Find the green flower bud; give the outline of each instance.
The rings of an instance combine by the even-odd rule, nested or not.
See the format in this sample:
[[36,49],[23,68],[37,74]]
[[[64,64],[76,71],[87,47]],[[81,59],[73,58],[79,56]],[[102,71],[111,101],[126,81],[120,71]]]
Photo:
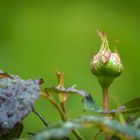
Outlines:
[[116,77],[120,75],[123,69],[123,65],[122,64],[118,53],[117,52],[113,53],[109,48],[108,41],[106,36],[104,32],[101,32],[97,31],[98,35],[100,38],[102,42],[101,47],[98,53],[95,55],[93,57],[90,64],[91,71],[96,77],[97,75],[97,78],[99,82],[103,89],[104,88],[108,88],[112,82]]

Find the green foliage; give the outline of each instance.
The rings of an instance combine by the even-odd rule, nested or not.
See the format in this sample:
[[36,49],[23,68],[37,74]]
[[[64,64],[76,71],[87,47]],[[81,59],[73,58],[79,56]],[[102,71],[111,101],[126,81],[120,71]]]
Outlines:
[[99,112],[104,111],[99,107],[97,106],[95,101],[93,100],[91,95],[89,93],[89,95],[84,97],[82,102],[83,104],[83,110],[85,111],[90,110],[88,111]]
[[[79,129],[83,129],[95,127],[100,128],[98,129],[105,132],[109,132],[111,136],[110,140],[123,140],[132,139],[139,140],[140,138],[139,127],[140,129],[140,118],[136,119],[138,120],[133,120],[132,124],[127,124],[127,122],[123,123],[121,120],[115,119],[124,113],[130,113],[134,112],[139,111],[140,105],[140,99],[139,97],[127,102],[123,105],[116,109],[106,112],[100,107],[98,107],[96,103],[90,94],[83,90],[76,89],[75,85],[68,88],[64,88],[64,75],[61,73],[57,73],[58,83],[59,84],[50,88],[45,88],[44,92],[41,92],[40,96],[43,96],[51,102],[58,111],[63,121],[55,125],[49,124],[47,120],[45,120],[43,116],[38,113],[33,107],[32,111],[38,116],[45,126],[46,128],[41,131],[36,133],[32,136],[29,138],[24,139],[27,140],[60,140],[58,139],[65,140],[69,140],[71,139],[69,135],[71,133],[72,133],[80,140],[84,140],[83,136],[76,130]],[[74,94],[79,95],[82,97],[83,110],[84,111],[94,112],[94,115],[88,115],[80,116],[82,117],[76,119],[72,119],[68,118],[66,111],[65,103],[68,97],[69,96]],[[9,140],[14,138],[18,138],[22,132],[23,126],[20,122],[8,133],[7,134],[2,136],[0,140]],[[57,94],[60,100],[61,106],[59,106],[53,97],[53,94]],[[1,75],[5,78],[6,75]],[[23,139],[19,139],[17,140],[21,140]],[[104,115],[106,116],[101,116]]]
[[102,117],[92,116],[86,115],[88,116],[83,116],[80,118],[73,120],[62,123],[61,123],[57,125],[52,126],[40,132],[34,136],[30,139],[28,140],[48,140],[61,139],[65,138],[66,139],[71,131],[76,128],[76,129],[87,128],[91,127],[96,126],[103,130],[107,131],[116,136],[113,136],[111,140],[128,139],[132,138],[133,139],[140,139],[140,135],[139,130],[134,127],[135,126],[130,126],[126,124],[124,125],[119,122],[115,120],[112,120],[107,117]]
[[68,95],[69,94],[76,94],[82,96],[83,100],[82,101],[83,105],[83,109],[84,111],[88,110],[96,112],[99,112],[104,111],[98,107],[92,97],[91,94],[90,94],[83,90],[79,90],[74,87],[76,86],[72,86],[68,88],[60,87],[56,86],[56,87],[47,88],[45,89],[45,93],[57,93],[57,94],[61,93],[65,94],[64,93]]
[[124,104],[124,106],[126,107],[126,111],[125,109],[124,113],[132,113],[139,112],[140,110],[140,97],[133,99]]

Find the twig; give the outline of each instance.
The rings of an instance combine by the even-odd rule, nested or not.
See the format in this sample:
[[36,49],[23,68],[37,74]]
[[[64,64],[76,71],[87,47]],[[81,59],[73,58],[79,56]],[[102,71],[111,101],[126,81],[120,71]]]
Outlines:
[[[53,98],[48,94],[46,93],[42,93],[41,91],[40,95],[44,97],[50,101],[53,106],[57,109],[60,115],[62,120],[65,122],[69,119],[68,118],[67,116],[57,104]],[[75,136],[76,136],[78,140],[84,140],[84,139],[79,132],[75,129],[72,130],[72,131]],[[65,107],[63,103],[63,109],[65,109]],[[65,110],[65,111],[66,111],[67,110]]]
[[73,129],[72,131],[75,136],[76,136],[78,140],[84,140],[84,139],[81,135],[77,129]]
[[60,105],[61,103],[61,108],[65,114],[65,115],[68,119],[67,115],[68,116],[65,104],[65,102],[61,102]]
[[33,106],[32,111],[32,112],[36,114],[40,119],[46,127],[50,126],[48,122],[44,119],[44,117],[37,112]]
[[99,135],[99,134],[104,131],[100,130],[99,130],[92,139],[92,140],[96,140],[96,139]]
[[[77,138],[79,140],[84,140],[84,139],[78,131],[77,129],[73,129],[72,132]],[[68,118],[68,115],[66,109],[65,102],[61,102],[60,105],[61,103],[61,107],[65,115],[66,119],[67,122]]]
[[64,121],[68,120],[67,119],[65,114],[57,104],[55,100],[48,94],[46,93],[42,93],[41,91],[40,95],[44,97],[50,101],[51,103],[58,111],[62,120]]

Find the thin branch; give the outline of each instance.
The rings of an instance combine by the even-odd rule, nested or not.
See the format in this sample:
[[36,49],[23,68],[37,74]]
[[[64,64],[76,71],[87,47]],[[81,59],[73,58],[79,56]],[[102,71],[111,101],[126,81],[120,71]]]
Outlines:
[[[44,97],[50,101],[53,106],[57,109],[60,115],[62,120],[65,122],[69,119],[68,118],[66,115],[57,104],[53,98],[48,94],[46,93],[42,93],[41,91],[40,95]],[[72,131],[75,136],[76,136],[78,140],[84,140],[84,139],[79,132],[75,129],[72,130]],[[63,107],[64,107],[64,106],[63,105]]]
[[65,114],[57,104],[55,100],[48,94],[46,93],[42,93],[41,91],[40,95],[44,97],[50,101],[50,102],[58,111],[62,120],[64,121],[68,120],[67,119]]
[[103,132],[101,129],[100,131],[98,131],[92,139],[92,140],[96,140],[99,135],[99,134]]
[[61,103],[61,107],[67,118],[69,118],[66,116],[68,116],[65,104],[65,102],[61,102],[60,105]]
[[43,116],[36,111],[34,107],[32,108],[32,112],[36,114],[40,119],[46,127],[50,126],[48,122],[45,120]]
[[84,139],[81,135],[77,129],[73,129],[72,132],[77,138],[79,140],[84,140]]
[[[73,129],[72,132],[77,138],[79,140],[84,140],[84,139],[78,131],[77,129]],[[65,104],[65,102],[61,102],[61,107],[65,115],[67,120],[66,121],[68,120],[68,116]]]

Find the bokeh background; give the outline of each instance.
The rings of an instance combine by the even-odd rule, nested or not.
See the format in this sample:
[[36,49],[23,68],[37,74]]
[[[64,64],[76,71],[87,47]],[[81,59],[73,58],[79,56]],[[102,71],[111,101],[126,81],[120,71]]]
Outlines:
[[[118,49],[124,65],[124,70],[122,75],[114,81],[110,89],[110,95],[109,100],[111,109],[117,106],[113,98],[114,97],[118,98],[120,103],[124,103],[132,98],[138,97],[140,92],[140,48],[140,2],[135,0],[110,0],[106,1],[100,0],[95,0],[91,1],[87,0],[64,1],[60,0],[32,1],[1,1],[0,2],[0,69],[10,73],[18,75],[25,79],[31,78],[34,79],[42,77],[45,82],[42,88],[56,85],[57,81],[55,74],[57,70],[64,72],[65,76],[65,86],[67,87],[76,84],[78,89],[84,89],[91,93],[98,105],[102,106],[102,100],[101,89],[95,77],[91,73],[89,67],[91,56],[97,52],[101,43],[97,35],[96,30],[106,31],[111,49],[113,50],[115,45],[114,40],[119,40]],[[41,97],[36,103],[35,106],[39,113],[46,117],[49,122],[54,124],[61,120],[56,110],[52,107],[48,101],[47,101]],[[24,121],[25,128],[22,134],[22,137],[28,137],[27,132],[35,132],[45,127],[35,115],[31,113]],[[82,113],[81,97],[75,95],[68,98],[67,105],[68,111],[70,118],[74,118],[80,116]],[[91,129],[85,131],[81,130],[84,135],[88,140],[91,136],[95,134],[96,130]],[[102,136],[97,139],[102,140]]]

